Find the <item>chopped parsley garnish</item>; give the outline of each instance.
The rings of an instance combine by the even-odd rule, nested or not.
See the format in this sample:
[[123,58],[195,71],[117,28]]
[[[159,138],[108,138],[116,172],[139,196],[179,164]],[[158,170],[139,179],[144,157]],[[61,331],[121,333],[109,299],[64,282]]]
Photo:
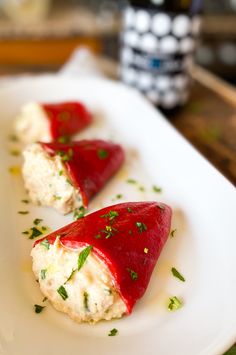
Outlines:
[[95,236],[95,239],[97,239],[101,238],[101,235],[99,234]]
[[177,230],[178,229],[173,229],[170,233],[170,237],[173,238],[174,237]]
[[53,198],[56,200],[61,200],[62,197],[61,196],[53,195]]
[[9,140],[11,141],[18,142],[18,138],[15,134],[11,134],[10,136],[9,134]]
[[138,274],[134,271],[128,268],[127,270],[130,274],[132,280],[134,281],[138,279]]
[[111,330],[110,331],[108,335],[109,336],[116,336],[118,334],[118,330],[115,328],[114,328]]
[[119,213],[117,211],[113,211],[111,210],[106,214],[102,215],[101,218],[107,218],[110,220],[108,221],[113,221],[114,219],[115,218],[119,216]]
[[42,301],[43,302],[45,302],[47,299],[47,297],[44,297]]
[[140,234],[141,233],[147,230],[147,226],[142,222],[136,222],[136,226],[139,230]]
[[176,296],[172,296],[174,297],[169,298],[169,302],[170,301],[168,306],[168,310],[173,311],[180,309],[183,305],[182,301],[178,299],[178,297]]
[[29,233],[29,231],[23,231],[22,234],[28,235]]
[[50,244],[48,240],[46,239],[44,239],[40,244],[46,248],[48,251],[50,247]]
[[73,269],[71,272],[71,273],[67,279],[64,283],[65,284],[72,279],[74,274],[77,270],[78,269]]
[[100,148],[97,152],[97,154],[100,160],[101,159],[106,159],[107,158],[109,154],[107,150],[101,149]]
[[58,172],[59,176],[61,176],[63,175],[63,170],[59,170],[59,174]]
[[142,186],[141,187],[140,185],[139,190],[143,192],[145,191],[145,188]]
[[107,225],[106,227],[105,225],[105,230],[101,231],[106,234],[105,240],[106,239],[108,239],[114,235],[115,232],[116,234],[117,230],[117,229]]
[[85,213],[86,210],[85,210],[84,206],[82,206],[74,210],[73,216],[74,220],[76,220],[80,219],[84,217]]
[[47,229],[47,227],[45,226],[43,226],[41,227],[42,231],[46,231]]
[[120,199],[124,196],[121,194],[117,194],[116,197],[118,199]]
[[147,254],[149,250],[148,248],[144,248],[144,253]]
[[184,282],[185,282],[185,278],[180,274],[176,268],[172,267],[171,271],[174,277],[175,277]]
[[68,143],[70,140],[69,136],[61,136],[56,140],[60,143]]
[[43,306],[35,304],[34,306],[35,310],[35,313],[41,313],[45,307],[46,306]]
[[22,199],[21,202],[27,204],[29,203],[29,200],[25,199]]
[[42,281],[43,280],[46,278],[47,269],[42,269],[40,273]]
[[62,151],[58,151],[57,154],[62,158],[60,159],[64,162],[70,161],[73,155],[73,151],[70,147],[67,152]]
[[127,179],[126,182],[131,184],[135,184],[138,182],[136,180],[132,179]]
[[31,233],[31,234],[29,238],[29,239],[33,239],[41,235],[42,235],[42,233],[38,228],[34,227],[32,227],[31,229],[30,227]]
[[130,207],[127,207],[127,211],[130,213],[134,212],[133,211]]
[[67,178],[66,181],[69,185],[73,186],[72,182],[70,182],[72,181]]
[[68,296],[66,289],[65,290],[64,286],[60,286],[57,290],[58,293],[64,301],[65,300],[69,297]]
[[83,297],[84,297],[83,304],[84,302],[84,307],[86,311],[89,311],[88,303],[89,295],[87,292],[84,292]]
[[94,246],[90,245],[89,246],[83,249],[80,253],[78,259],[78,272],[81,269],[90,253],[93,247]]
[[40,224],[43,220],[43,219],[36,218],[33,222],[34,225],[36,225]]
[[24,215],[29,214],[29,211],[18,211],[18,214]]
[[13,156],[19,156],[20,154],[20,150],[16,149],[12,149],[11,151],[10,149],[10,154]]
[[162,192],[162,188],[159,187],[155,185],[153,185],[153,191],[157,193],[158,193]]

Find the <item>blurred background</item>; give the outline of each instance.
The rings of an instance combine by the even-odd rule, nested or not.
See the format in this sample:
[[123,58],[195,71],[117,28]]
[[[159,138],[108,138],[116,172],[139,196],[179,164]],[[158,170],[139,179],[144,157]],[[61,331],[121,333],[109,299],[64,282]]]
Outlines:
[[[117,1],[111,0],[4,0],[0,0],[0,73],[16,72],[26,67],[29,71],[56,70],[67,60],[73,49],[81,45],[86,45],[97,53],[101,53],[118,60],[119,46],[119,35],[121,27],[121,11],[127,2],[123,0]],[[236,0],[205,0],[203,6],[203,20],[201,41],[196,54],[196,59],[198,63],[233,84],[236,82]]]

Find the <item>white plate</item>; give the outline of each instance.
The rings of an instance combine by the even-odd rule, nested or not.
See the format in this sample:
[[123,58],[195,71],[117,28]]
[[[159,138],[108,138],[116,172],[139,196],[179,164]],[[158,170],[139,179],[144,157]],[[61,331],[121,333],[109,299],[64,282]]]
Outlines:
[[[206,161],[162,118],[160,114],[137,93],[119,84],[104,80],[84,79],[78,80],[47,76],[42,78],[21,80],[0,92],[1,182],[0,218],[2,226],[0,238],[0,278],[1,282],[0,303],[0,353],[9,355],[76,354],[125,354],[134,355],[149,354],[170,355],[221,354],[234,342],[236,334],[236,279],[235,264],[236,236],[235,214],[236,208],[234,187]],[[81,98],[96,114],[96,123],[77,137],[92,137],[111,138],[123,144],[127,152],[127,162],[118,174],[92,202],[90,211],[115,202],[115,195],[122,193],[123,197],[118,201],[159,199],[171,205],[174,211],[173,228],[177,228],[176,236],[168,241],[155,269],[146,294],[136,306],[131,316],[111,322],[102,322],[94,326],[76,324],[65,315],[55,311],[48,303],[42,314],[34,314],[33,304],[42,304],[42,296],[31,272],[31,261],[29,255],[32,244],[21,232],[31,226],[34,218],[43,218],[45,224],[54,229],[66,224],[73,219],[71,215],[64,217],[50,209],[23,204],[20,200],[26,197],[20,175],[11,175],[8,170],[9,166],[20,165],[20,158],[11,156],[8,151],[17,145],[8,139],[13,119],[23,104],[31,100],[54,101]],[[174,313],[167,310],[168,298],[175,295],[184,300],[184,307]],[[170,270],[173,265],[187,278],[185,284],[173,277]],[[126,183],[127,178],[135,178],[147,191],[139,191],[138,186]],[[117,337],[107,337],[108,331],[113,328],[120,330]],[[152,184],[161,186],[164,193],[158,194],[152,192]],[[18,210],[30,210],[28,215],[17,215]]]

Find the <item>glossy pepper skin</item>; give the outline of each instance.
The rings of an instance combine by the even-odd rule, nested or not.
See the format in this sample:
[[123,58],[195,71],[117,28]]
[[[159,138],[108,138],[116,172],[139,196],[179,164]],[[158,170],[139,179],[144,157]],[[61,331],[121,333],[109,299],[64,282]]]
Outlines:
[[46,114],[50,122],[50,130],[51,136],[53,140],[57,140],[61,138],[67,138],[75,134],[88,125],[92,122],[92,117],[91,115],[83,104],[79,102],[63,102],[65,103],[45,104],[40,104]]
[[112,274],[115,285],[126,305],[128,314],[131,312],[136,301],[142,297],[146,290],[153,270],[164,245],[170,232],[171,218],[172,212],[170,207],[164,204],[155,202],[131,202],[119,204],[104,208],[72,223],[52,233],[46,237],[36,242],[35,245],[46,239],[52,244],[59,235],[60,241],[65,248],[77,249],[78,247],[92,245],[94,253],[105,262]]
[[56,142],[46,143],[40,143],[41,145],[50,156],[60,155],[67,171],[74,186],[80,190],[84,206],[88,205],[90,199],[104,186],[107,181],[120,167],[124,160],[124,151],[120,145],[101,140],[81,140],[81,141],[64,144]]

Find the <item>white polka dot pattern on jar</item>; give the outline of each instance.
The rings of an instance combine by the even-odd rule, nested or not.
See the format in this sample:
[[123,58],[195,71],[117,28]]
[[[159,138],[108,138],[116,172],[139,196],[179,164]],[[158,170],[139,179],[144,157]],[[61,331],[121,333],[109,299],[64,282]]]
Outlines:
[[161,13],[153,16],[152,23],[152,32],[158,36],[164,36],[168,34],[170,32],[171,28],[171,19],[167,14]]
[[[189,71],[193,62],[193,55],[200,26],[200,16],[189,17],[187,14],[174,14],[161,12],[157,13],[151,10],[142,9],[135,7],[128,7],[124,14],[123,33],[121,38],[123,45],[121,52],[121,76],[123,81],[127,84],[137,88],[146,95],[151,102],[164,108],[171,109],[178,105],[182,105],[187,101],[189,93],[190,81]],[[151,0],[154,2],[161,2],[165,0]]]
[[149,13],[143,10],[138,10],[140,11],[137,11],[135,22],[135,27],[138,32],[143,33],[147,32],[149,29],[150,25],[150,21],[151,21]]
[[188,35],[190,31],[191,25],[190,21],[188,17],[184,15],[179,15],[175,17],[172,24],[172,31],[175,36],[179,37],[183,37]]

